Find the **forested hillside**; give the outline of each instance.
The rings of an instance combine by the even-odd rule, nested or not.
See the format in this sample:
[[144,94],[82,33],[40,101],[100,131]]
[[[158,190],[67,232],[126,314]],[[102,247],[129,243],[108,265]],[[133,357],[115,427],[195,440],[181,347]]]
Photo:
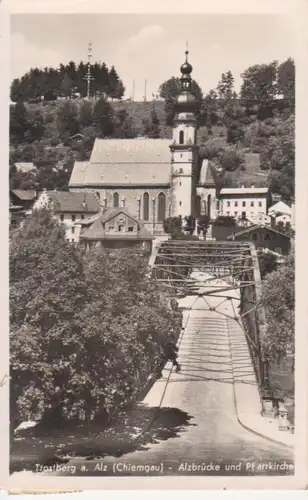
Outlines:
[[[144,136],[156,138],[172,136],[172,121],[174,113],[174,101],[179,91],[179,79],[172,77],[159,87],[160,100],[149,102],[122,101],[124,86],[114,67],[109,70],[105,65],[93,65],[92,72],[95,79],[91,82],[92,96],[89,101],[83,98],[86,92],[85,65],[70,63],[56,69],[32,70],[19,80],[12,82],[11,97],[17,103],[10,108],[10,183],[12,187],[29,188],[66,189],[74,159],[85,160],[89,158],[95,137],[129,138]],[[276,61],[268,64],[250,66],[242,75],[242,86],[238,96],[234,90],[234,79],[230,70],[223,74],[215,89],[210,90],[205,96],[197,82],[192,83],[198,103],[198,141],[201,147],[201,155],[210,159],[221,170],[221,182],[225,185],[268,185],[290,203],[294,196],[294,161],[295,153],[294,136],[295,72],[293,59],[289,59],[279,65]],[[33,161],[39,170],[34,174],[17,172],[14,164],[20,161]],[[72,137],[78,133],[83,134],[77,143]],[[45,97],[43,101],[32,103],[39,100],[41,95]]]

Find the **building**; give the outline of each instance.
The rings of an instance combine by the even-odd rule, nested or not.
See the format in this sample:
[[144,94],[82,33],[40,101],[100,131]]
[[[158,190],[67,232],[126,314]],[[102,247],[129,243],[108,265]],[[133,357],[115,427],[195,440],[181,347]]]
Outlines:
[[284,202],[283,201],[279,201],[270,207],[268,211],[268,215],[274,218],[275,222],[275,224],[277,224],[281,221],[284,225],[288,222],[291,226],[292,220],[292,208]]
[[93,245],[98,245],[107,248],[118,248],[141,247],[149,251],[152,249],[152,241],[154,237],[144,226],[143,222],[134,217],[124,208],[112,208],[104,212],[80,221],[81,230],[80,235],[80,243],[84,246],[86,250],[90,249]]
[[267,219],[268,208],[270,205],[271,199],[269,189],[264,187],[245,187],[244,186],[237,188],[221,188],[219,195],[219,215],[233,217],[237,219],[245,218],[252,222],[259,222],[267,223],[271,221]]
[[129,139],[96,139],[89,162],[75,162],[69,184],[70,192],[81,192],[90,191],[96,193],[100,200],[103,212],[113,208],[125,208],[137,220],[142,220],[146,230],[155,235],[163,235],[163,220],[170,216],[179,216],[198,215],[202,213],[210,213],[213,218],[216,213],[216,190],[211,168],[207,160],[201,162],[196,136],[197,129],[196,108],[196,99],[192,91],[191,66],[187,59],[188,52],[186,52],[186,60],[181,67],[181,89],[176,101],[173,134],[172,140],[143,138]]
[[285,234],[266,226],[259,225],[255,225],[233,233],[226,238],[227,240],[244,241],[252,242],[257,249],[267,249],[277,254],[282,255],[287,255],[290,251],[292,247],[292,239],[290,235]]
[[11,189],[9,192],[9,196],[10,204],[9,209],[10,225],[15,227],[25,218],[27,214],[32,208],[35,202],[37,195],[36,190],[31,190]]
[[83,219],[96,215],[100,212],[100,206],[97,198],[95,194],[86,192],[82,193],[79,192],[73,193],[61,191],[43,191],[34,205],[33,209],[38,209],[46,207],[51,209],[56,219],[65,225],[66,231],[66,239],[73,243],[79,242],[79,237],[81,229],[81,223]]

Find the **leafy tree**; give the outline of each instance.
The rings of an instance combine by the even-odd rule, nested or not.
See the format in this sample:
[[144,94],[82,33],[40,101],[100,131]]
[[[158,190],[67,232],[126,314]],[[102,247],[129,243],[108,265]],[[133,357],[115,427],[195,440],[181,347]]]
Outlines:
[[202,233],[205,238],[205,236],[208,230],[210,223],[210,219],[208,215],[206,214],[202,214],[198,219],[198,234]]
[[10,339],[11,361],[11,422],[13,429],[24,419],[34,419],[54,427],[62,425],[63,419],[79,418],[81,411],[89,419],[93,417],[107,421],[124,406],[135,400],[150,374],[156,371],[162,360],[162,347],[172,328],[178,334],[181,323],[181,313],[170,310],[167,304],[169,296],[167,291],[151,280],[148,270],[148,262],[143,253],[135,250],[100,251],[95,250],[83,255],[81,249],[65,241],[64,229],[52,216],[52,212],[47,208],[33,213],[24,223],[22,227],[11,231],[10,254]]
[[186,231],[191,235],[193,235],[195,229],[196,221],[195,217],[191,215],[189,216],[187,216],[183,219],[185,220],[184,231]]
[[173,237],[175,235],[179,235],[183,234],[182,228],[183,224],[183,222],[181,216],[176,216],[178,217],[170,217],[166,218],[163,222],[163,228],[165,232],[169,234]]
[[[165,99],[165,113],[166,125],[172,126],[175,112],[175,106],[176,98],[180,92],[181,88],[181,82],[180,78],[172,77],[163,83],[159,88],[159,94],[161,98]],[[197,112],[197,117],[200,123],[200,113],[201,105],[203,94],[201,89],[197,83],[192,79],[192,91],[196,98],[196,102],[197,104],[196,108]]]
[[238,99],[232,98],[225,102],[223,112],[223,123],[226,128],[227,132],[227,142],[232,144],[236,144],[244,138],[247,121],[245,109],[240,103]]
[[217,86],[217,92],[219,99],[225,100],[229,100],[233,97],[234,89],[234,78],[231,71],[226,72],[228,73],[223,73],[219,82]]
[[277,270],[267,275],[264,279],[262,287],[262,304],[264,305],[266,312],[267,328],[261,338],[261,346],[265,357],[269,362],[280,363],[290,355],[294,360],[294,333],[295,311],[295,279],[294,254],[292,253],[284,264],[279,266]]
[[15,106],[10,106],[10,138],[12,142],[23,142],[25,139],[25,135],[29,125],[28,118],[28,113],[26,108],[22,101],[18,101]]
[[260,252],[258,252],[258,258],[260,271],[261,275],[261,279],[262,279],[271,272],[276,271],[277,267],[277,259],[275,255],[270,253]]
[[113,109],[109,103],[102,96],[97,102],[94,108],[93,117],[93,121],[96,126],[98,132],[104,137],[112,136],[114,129],[114,114]]
[[210,90],[203,100],[201,107],[201,121],[207,128],[209,134],[212,134],[212,127],[218,123],[219,119],[219,113],[218,98],[217,94],[215,90]]
[[71,102],[64,102],[61,106],[57,111],[57,127],[59,132],[59,136],[63,141],[67,141],[71,136],[79,132],[78,112],[77,108],[75,104]]
[[93,122],[93,111],[91,102],[85,101],[80,107],[79,109],[79,113],[78,120],[80,124],[81,128],[82,128],[90,126]]
[[114,119],[115,124],[115,128],[113,136],[115,137],[124,138],[132,138],[136,137],[136,132],[133,125],[133,121],[131,115],[130,117],[128,113],[124,108],[116,111],[116,113]]
[[150,120],[146,120],[144,124],[144,135],[150,138],[159,138],[160,136],[160,123],[156,112],[153,108],[151,112]]
[[277,70],[278,64],[276,60],[269,64],[262,64],[254,65],[245,70],[241,76],[243,81],[241,86],[240,97],[244,100],[249,114],[250,114],[255,104],[257,106],[256,110],[259,118],[264,119],[273,116],[273,101],[277,93],[277,87],[276,83],[277,75]]
[[69,73],[65,73],[61,83],[61,92],[62,96],[66,97],[70,97],[72,92],[73,86],[73,79],[67,74]]
[[295,68],[294,61],[291,57],[286,60],[278,66],[277,75],[277,92],[283,96],[283,98],[291,111],[294,111],[295,101]]

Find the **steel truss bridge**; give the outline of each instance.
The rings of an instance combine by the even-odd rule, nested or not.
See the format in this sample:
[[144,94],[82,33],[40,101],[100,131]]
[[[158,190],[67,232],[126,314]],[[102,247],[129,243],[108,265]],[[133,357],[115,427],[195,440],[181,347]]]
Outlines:
[[[260,338],[262,331],[266,327],[264,307],[260,305],[261,281],[259,266],[256,250],[253,244],[246,242],[238,242],[190,240],[169,240],[162,242],[155,247],[150,259],[150,265],[152,269],[152,277],[165,286],[176,296],[196,295],[203,298],[205,303],[205,308],[216,311],[223,301],[231,300],[232,291],[237,291],[240,302],[239,313],[234,312],[233,318],[242,323],[252,359],[261,396],[270,397],[267,364],[261,355]],[[216,308],[211,307],[206,299],[215,296],[223,299]]]

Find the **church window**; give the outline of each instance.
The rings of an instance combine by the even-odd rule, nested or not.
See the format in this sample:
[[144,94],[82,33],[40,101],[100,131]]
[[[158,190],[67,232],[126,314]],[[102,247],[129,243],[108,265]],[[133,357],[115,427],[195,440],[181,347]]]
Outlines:
[[211,207],[212,199],[210,193],[207,198],[207,214],[210,219],[211,217]]
[[143,219],[146,221],[150,220],[149,219],[149,195],[146,191],[143,196]]
[[179,144],[183,144],[184,142],[184,132],[182,129],[179,134]]
[[161,222],[165,219],[166,202],[166,198],[164,193],[160,193],[158,196],[158,221]]
[[119,197],[118,193],[114,193],[113,196],[113,205],[115,208],[119,207]]
[[202,197],[198,196],[196,198],[196,212],[197,216],[200,216],[201,214],[201,198]]

